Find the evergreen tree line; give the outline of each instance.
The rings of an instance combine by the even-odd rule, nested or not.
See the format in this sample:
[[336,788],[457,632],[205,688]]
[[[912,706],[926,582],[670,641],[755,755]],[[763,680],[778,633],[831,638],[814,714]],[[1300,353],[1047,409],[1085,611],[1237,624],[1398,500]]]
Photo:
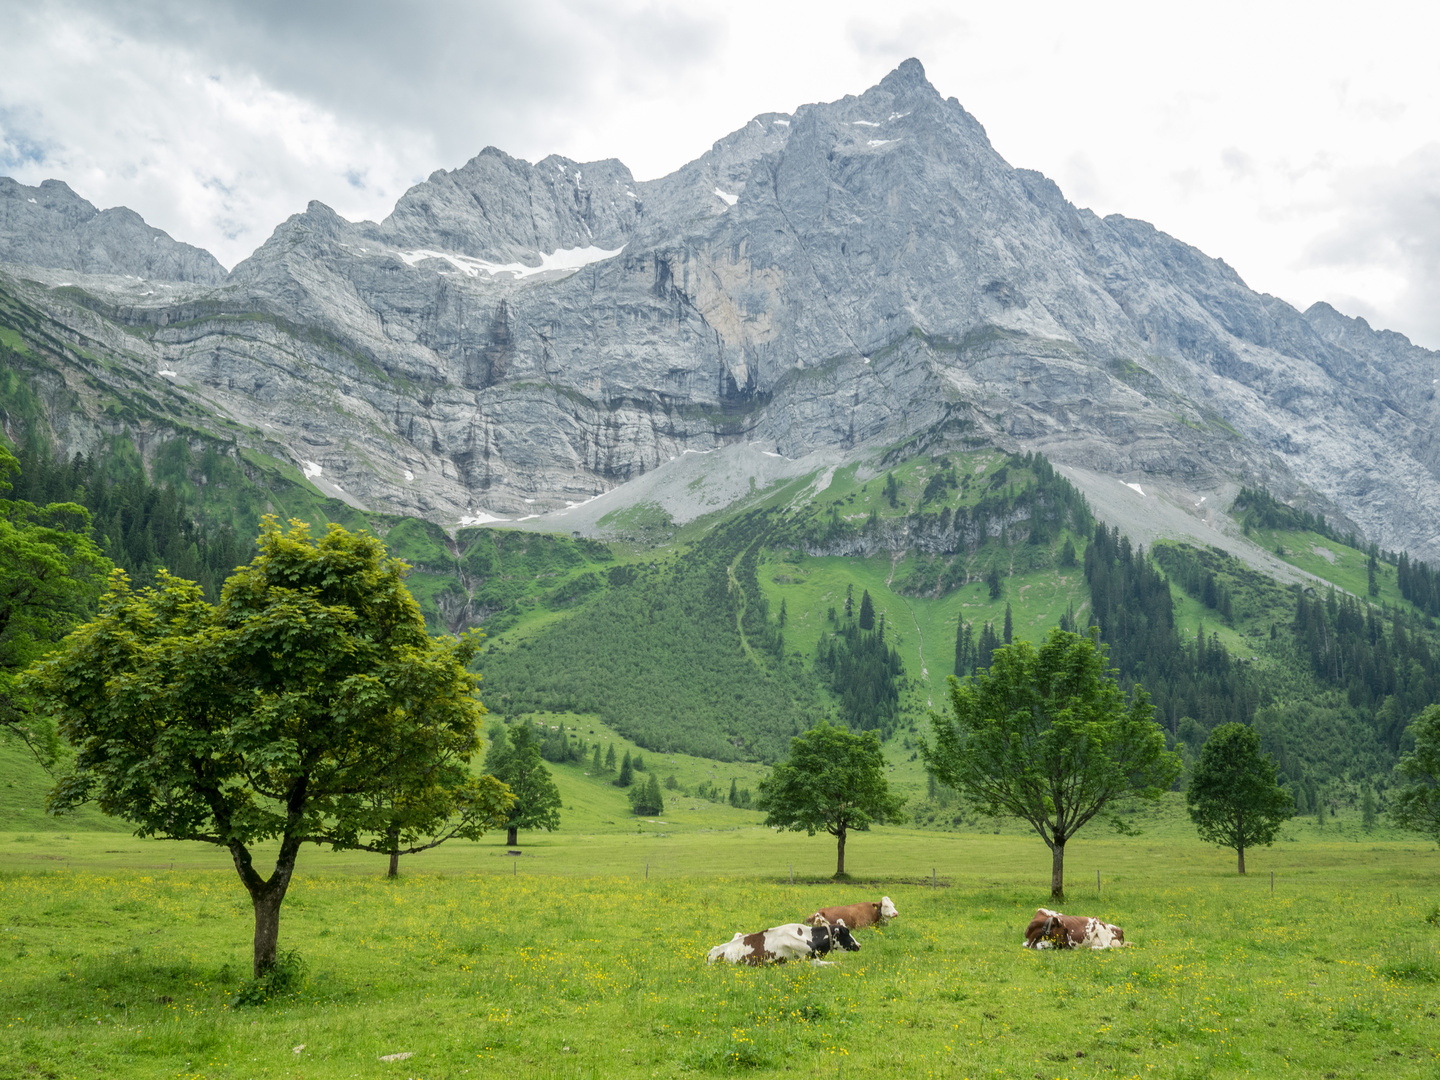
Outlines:
[[76,454],[69,462],[58,460],[44,448],[31,444],[20,450],[21,475],[15,481],[13,497],[43,505],[52,502],[76,502],[91,512],[93,535],[98,548],[118,566],[127,571],[136,587],[153,583],[156,571],[163,567],[176,576],[199,583],[210,601],[217,601],[221,585],[236,568],[254,556],[253,539],[241,540],[230,526],[206,527],[169,485],[152,485],[139,468],[117,478],[100,457]]
[[1162,545],[1151,549],[1155,559],[1171,579],[1178,583],[1186,592],[1200,600],[1209,608],[1220,614],[1227,623],[1233,619],[1233,598],[1230,589],[1213,571],[1203,565],[1193,548]]
[[1349,706],[1374,717],[1377,738],[1393,753],[1399,753],[1402,736],[1411,719],[1440,696],[1440,661],[1415,618],[1397,608],[1381,609],[1331,588],[1325,597],[1308,597],[1297,588],[1295,614],[1292,627],[1296,643],[1322,684],[1344,689]]
[[1248,668],[1233,659],[1215,634],[1207,640],[1202,627],[1194,642],[1183,643],[1175,625],[1173,600],[1168,583],[1144,548],[1133,548],[1128,537],[1099,524],[1085,554],[1084,567],[1091,594],[1092,619],[1111,648],[1111,661],[1117,665],[1123,686],[1139,682],[1151,694],[1158,720],[1175,734],[1181,717],[1193,717],[1208,731],[1225,722],[1251,723],[1260,695]]
[[[1002,631],[997,633],[992,623],[988,621],[984,623],[977,637],[973,624],[961,619],[958,624],[954,673],[958,678],[974,674],[977,668],[988,670],[995,650],[1001,646],[1011,644],[1013,636],[1013,623],[1011,607],[1007,602]],[[1062,628],[1071,631],[1072,627],[1064,625],[1062,616]]]
[[[899,680],[903,673],[903,664],[898,651],[885,643],[884,618],[883,613],[873,629],[863,629],[863,620],[847,622],[834,634],[823,636],[818,645],[816,666],[840,701],[840,716],[852,730],[880,729],[887,737],[896,725],[899,711]],[[867,590],[862,599],[862,615],[870,599]]]
[[1402,552],[1398,557],[1398,585],[1402,597],[1431,617],[1440,617],[1440,573],[1423,561],[1411,560],[1407,553]]
[[1267,490],[1242,487],[1232,504],[1232,514],[1241,510],[1241,522],[1246,535],[1254,528],[1294,531],[1310,531],[1354,548],[1364,547],[1353,532],[1343,536],[1330,526],[1322,514],[1315,514],[1292,507],[1278,501]]

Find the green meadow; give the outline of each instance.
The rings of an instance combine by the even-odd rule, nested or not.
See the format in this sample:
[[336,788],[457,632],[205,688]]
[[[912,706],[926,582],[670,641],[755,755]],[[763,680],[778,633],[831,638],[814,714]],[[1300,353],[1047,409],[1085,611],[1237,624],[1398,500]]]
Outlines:
[[[753,812],[679,798],[661,820],[619,816],[619,791],[565,767],[555,770],[571,813],[559,833],[522,836],[521,856],[486,838],[402,860],[400,878],[387,881],[381,856],[306,850],[284,908],[281,946],[302,956],[307,973],[300,989],[258,1005],[236,1003],[250,966],[250,904],[225,856],[211,848],[87,830],[0,833],[0,1005],[7,1041],[0,1077],[646,1077],[678,1075],[968,1077],[1435,1076],[1440,1066],[1439,854],[1425,844],[1345,818],[1291,821],[1277,845],[1251,853],[1249,876],[1236,876],[1232,854],[1197,842],[1175,797],[1133,819],[1141,835],[1123,839],[1095,827],[1069,846],[1067,910],[1119,922],[1134,946],[1109,952],[1030,952],[1019,947],[1025,922],[1047,898],[1048,853],[1032,834],[987,824],[945,833],[891,827],[851,836],[852,883],[833,884],[833,840],[765,830]],[[740,932],[800,919],[820,905],[876,897],[891,896],[901,916],[828,968],[799,964],[763,969],[707,965],[706,950]]]

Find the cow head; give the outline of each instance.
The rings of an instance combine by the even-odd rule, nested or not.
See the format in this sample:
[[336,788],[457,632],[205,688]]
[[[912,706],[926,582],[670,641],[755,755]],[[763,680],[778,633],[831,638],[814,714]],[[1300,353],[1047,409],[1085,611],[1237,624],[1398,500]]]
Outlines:
[[881,921],[887,921],[896,917],[898,913],[891,899],[887,896],[882,896],[879,907],[879,913]]
[[859,951],[861,947],[855,939],[848,928],[840,924],[831,928],[832,942],[846,951]]

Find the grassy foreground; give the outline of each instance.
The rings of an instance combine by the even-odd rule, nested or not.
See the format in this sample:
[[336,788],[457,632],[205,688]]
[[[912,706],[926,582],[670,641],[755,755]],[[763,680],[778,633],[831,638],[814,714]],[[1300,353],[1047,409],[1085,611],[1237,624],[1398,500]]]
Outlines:
[[[0,1000],[8,1051],[0,1057],[0,1077],[652,1077],[688,1072],[759,1075],[943,1077],[1201,1076],[1434,1077],[1440,1067],[1440,929],[1425,918],[1435,908],[1437,855],[1419,843],[1296,841],[1254,854],[1252,875],[1239,879],[1227,854],[1178,838],[1096,839],[1071,845],[1071,909],[1120,922],[1136,947],[1108,953],[1032,953],[1019,948],[1022,927],[1045,896],[1046,852],[1033,838],[884,830],[852,839],[851,861],[867,878],[845,887],[821,882],[833,852],[826,842],[739,826],[732,831],[548,837],[517,860],[493,844],[456,845],[419,860],[394,884],[381,879],[381,858],[306,853],[282,917],[282,947],[299,950],[310,969],[301,993],[248,1008],[233,1003],[249,967],[250,911],[232,869],[198,847],[92,833],[0,840]],[[902,917],[831,968],[738,969],[705,965],[704,951],[734,934],[802,917],[817,906],[884,893],[894,898]],[[1104,870],[1103,898],[1095,899],[1095,869]]]

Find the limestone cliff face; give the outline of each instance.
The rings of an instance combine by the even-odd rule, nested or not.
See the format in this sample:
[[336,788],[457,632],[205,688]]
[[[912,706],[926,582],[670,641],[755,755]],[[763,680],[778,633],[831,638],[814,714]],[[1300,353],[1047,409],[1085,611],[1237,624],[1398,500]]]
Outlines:
[[992,149],[981,125],[909,60],[865,94],[756,119],[669,177],[637,184],[620,162],[517,161],[494,148],[411,189],[383,223],[348,223],[318,202],[291,219],[217,287],[164,303],[118,286],[73,316],[55,295],[27,294],[59,318],[128,324],[135,378],[164,379],[198,405],[281,444],[358,502],[441,521],[526,515],[592,497],[689,451],[747,442],[784,457],[889,444],[937,424],[1135,481],[1170,479],[1200,493],[1256,481],[1347,518],[1380,544],[1440,560],[1440,485],[1435,442],[1437,355],[1319,306],[1305,313],[1248,289],[1231,268],[1141,222],[1077,209],[1043,175],[1011,167]]

